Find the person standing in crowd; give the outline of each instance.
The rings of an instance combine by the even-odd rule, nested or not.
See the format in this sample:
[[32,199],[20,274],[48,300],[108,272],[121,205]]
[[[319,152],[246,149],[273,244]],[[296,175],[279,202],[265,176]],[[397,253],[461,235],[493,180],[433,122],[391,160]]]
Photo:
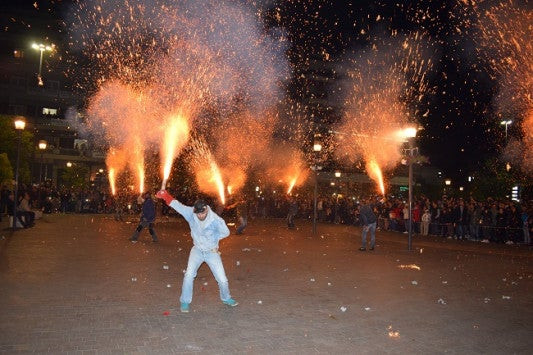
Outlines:
[[236,234],[239,235],[243,233],[247,225],[248,215],[249,210],[248,205],[248,203],[246,198],[244,195],[237,203],[236,208],[236,212],[239,223],[238,228],[237,226]]
[[224,220],[213,211],[211,209],[204,200],[197,200],[193,206],[187,206],[175,199],[166,190],[161,190],[155,195],[159,198],[164,200],[166,204],[181,214],[190,226],[193,243],[189,256],[187,268],[184,277],[182,287],[182,292],[180,298],[180,310],[185,313],[189,312],[189,306],[192,301],[193,293],[193,283],[199,268],[204,262],[208,265],[219,286],[220,298],[223,304],[233,307],[238,305],[238,302],[233,299],[230,294],[229,285],[224,269],[221,257],[219,251],[219,241],[229,236],[230,232]]
[[9,200],[9,197],[10,191],[4,183],[1,187],[0,194],[0,221],[2,220],[1,218],[4,213],[7,212],[7,208]]
[[429,233],[429,227],[431,220],[431,214],[429,209],[427,208],[425,208],[424,212],[421,219],[421,233],[423,236],[427,236]]
[[155,203],[151,197],[151,193],[149,191],[142,194],[144,195],[139,196],[138,203],[142,205],[141,220],[134,233],[129,239],[132,243],[136,243],[139,235],[142,230],[147,227],[152,238],[152,242],[158,242],[158,238],[153,228],[153,225],[155,221],[156,214]]
[[18,203],[14,203],[14,193],[10,192],[8,196],[8,202],[6,206],[8,215],[13,216],[14,223],[15,226],[20,225],[24,228],[28,228],[32,226],[27,223],[26,222],[24,216],[24,212],[19,210],[19,208]]
[[298,203],[295,197],[291,196],[289,196],[289,200],[287,218],[287,225],[289,229],[294,229],[295,227],[294,220],[298,212]]
[[31,210],[30,195],[26,192],[25,192],[19,204],[19,209],[23,214],[27,226],[31,226],[30,227],[34,225],[35,217],[35,212]]
[[360,208],[359,216],[362,226],[362,246],[358,249],[361,251],[365,251],[367,242],[367,234],[370,230],[370,246],[369,250],[374,250],[375,246],[375,239],[376,225],[377,219],[373,209],[370,198],[365,200]]

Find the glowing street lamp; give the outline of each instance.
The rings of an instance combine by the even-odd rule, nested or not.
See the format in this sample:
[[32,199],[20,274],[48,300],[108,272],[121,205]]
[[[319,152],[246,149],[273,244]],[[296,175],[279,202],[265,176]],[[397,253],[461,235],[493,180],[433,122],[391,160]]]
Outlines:
[[18,191],[19,186],[18,182],[19,178],[19,170],[20,152],[20,148],[22,136],[22,131],[24,130],[26,123],[24,119],[19,118],[14,121],[15,128],[17,131],[17,136],[18,140],[17,145],[17,155],[16,162],[15,179],[14,198],[13,205],[14,203],[13,210],[13,223],[12,227],[14,232],[16,230],[17,216]]
[[42,67],[43,53],[46,51],[51,51],[54,49],[54,45],[46,45],[41,43],[37,44],[38,43],[33,43],[32,46],[33,49],[41,51],[40,52],[39,68],[38,77],[38,83],[39,87],[44,85],[42,78],[41,71],[42,73]]
[[38,144],[38,147],[41,153],[41,158],[39,176],[39,184],[43,183],[42,182],[42,174],[43,158],[43,154],[47,147],[47,142],[44,140],[40,140]]
[[501,125],[505,125],[505,138],[507,142],[508,130],[508,124],[509,126],[512,122],[512,120],[503,120],[500,123]]
[[316,235],[317,213],[317,206],[318,184],[318,164],[317,166],[318,160],[317,155],[321,152],[322,148],[322,145],[317,140],[313,145],[313,150],[315,154],[314,161],[314,170],[313,168],[315,175],[314,198],[314,202],[313,206],[314,210],[313,219],[313,235]]

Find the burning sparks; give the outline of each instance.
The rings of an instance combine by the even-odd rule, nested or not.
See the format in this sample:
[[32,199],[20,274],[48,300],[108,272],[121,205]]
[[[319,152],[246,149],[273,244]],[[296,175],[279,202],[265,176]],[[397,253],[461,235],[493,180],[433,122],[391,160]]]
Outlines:
[[113,168],[108,168],[108,177],[112,195],[116,195],[116,187],[115,182],[116,184],[116,178],[115,169]]
[[196,139],[192,143],[192,149],[191,154],[192,162],[192,166],[195,173],[197,183],[200,189],[201,190],[207,193],[211,193],[218,194],[221,203],[225,205],[225,190],[223,178],[220,170],[214,159],[213,155],[205,143],[200,140]]
[[163,158],[163,180],[161,189],[165,189],[171,170],[173,162],[180,149],[184,146],[188,139],[189,133],[189,126],[187,120],[180,114],[172,115],[168,120],[168,124],[165,129],[161,155]]
[[293,188],[298,178],[298,176],[295,177],[290,181],[288,191],[287,189],[287,194],[290,195]]
[[400,150],[403,140],[397,138],[397,132],[413,117],[417,115],[417,104],[429,91],[427,84],[426,73],[432,66],[430,59],[425,57],[426,43],[424,34],[417,32],[402,39],[394,37],[390,42],[375,43],[373,49],[363,53],[358,60],[353,60],[349,83],[351,90],[345,104],[347,108],[344,119],[338,126],[337,134],[338,156],[343,159],[347,158],[355,162],[361,159],[365,160],[368,175],[377,182],[380,191],[383,195],[385,191],[382,170],[395,167],[401,159]]
[[375,180],[378,185],[381,194],[385,196],[385,190],[382,172],[378,164],[375,159],[372,159],[367,162],[367,170],[368,174],[371,179]]

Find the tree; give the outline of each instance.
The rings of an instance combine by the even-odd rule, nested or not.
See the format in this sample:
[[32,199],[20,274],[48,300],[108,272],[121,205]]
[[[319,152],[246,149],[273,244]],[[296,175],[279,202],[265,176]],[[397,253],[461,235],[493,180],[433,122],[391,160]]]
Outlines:
[[[14,126],[15,115],[0,115],[0,153],[6,153],[12,169],[12,175],[15,176],[15,172],[18,144],[18,133]],[[21,131],[21,138],[19,162],[19,183],[30,183],[30,161],[32,153],[34,149],[34,138],[33,133],[28,130]]]
[[492,158],[487,160],[479,172],[475,174],[474,183],[472,190],[472,196],[477,199],[485,199],[488,197],[492,197],[497,199],[504,198],[509,195],[512,187],[515,180],[511,172],[510,172],[505,169],[505,165],[499,158]]
[[73,164],[73,166],[69,168],[64,169],[61,175],[61,181],[67,188],[78,187],[86,187],[88,183],[88,179],[87,178],[89,171],[88,167],[84,165],[78,164]]
[[0,185],[1,185],[5,183],[11,183],[14,178],[13,173],[13,169],[9,160],[7,153],[1,153],[0,156]]

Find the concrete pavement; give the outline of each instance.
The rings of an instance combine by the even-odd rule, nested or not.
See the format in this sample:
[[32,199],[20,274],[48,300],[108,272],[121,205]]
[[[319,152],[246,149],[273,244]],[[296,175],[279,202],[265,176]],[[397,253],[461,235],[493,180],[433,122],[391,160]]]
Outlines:
[[12,232],[3,228],[0,232],[0,353],[143,354],[204,353],[302,354],[317,353],[374,354],[527,354],[533,347],[533,254],[527,247],[462,242],[430,237],[413,237],[414,252],[407,252],[407,235],[378,231],[376,251],[360,252],[360,227],[319,224],[317,237],[311,235],[312,227],[309,222],[297,220],[297,230],[287,230],[283,220],[251,220],[243,236],[232,235],[221,242],[221,252],[233,297],[241,304],[231,309],[220,302],[216,283],[205,263],[199,270],[190,314],[180,314],[178,297],[191,243],[186,223],[180,218],[159,218],[155,228],[161,243],[152,244],[147,230],[142,232],[139,243],[131,244],[127,239],[133,232],[137,221],[117,222],[107,215],[47,215],[33,228]]

